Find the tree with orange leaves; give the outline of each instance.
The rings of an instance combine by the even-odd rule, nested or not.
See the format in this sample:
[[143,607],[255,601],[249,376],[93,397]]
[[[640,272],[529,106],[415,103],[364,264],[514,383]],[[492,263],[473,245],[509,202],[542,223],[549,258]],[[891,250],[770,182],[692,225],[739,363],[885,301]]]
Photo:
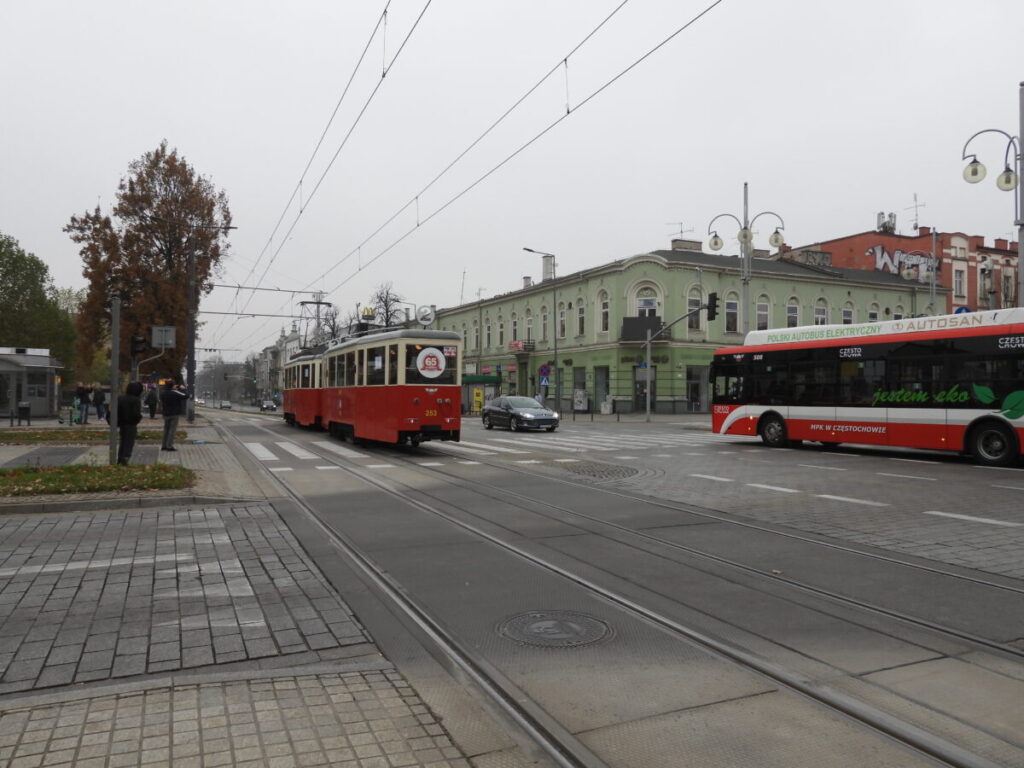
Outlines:
[[119,184],[112,216],[104,215],[99,207],[80,216],[72,216],[65,230],[80,247],[88,288],[77,319],[79,360],[90,361],[109,337],[111,297],[118,294],[121,299],[120,368],[125,371],[130,365],[130,338],[137,335],[149,338],[151,325],[177,327],[177,345],[151,364],[160,376],[180,376],[185,357],[188,298],[187,270],[190,253],[195,253],[196,298],[212,290],[212,281],[228,249],[227,230],[232,220],[225,193],[199,174],[164,140],[157,149],[133,161]]

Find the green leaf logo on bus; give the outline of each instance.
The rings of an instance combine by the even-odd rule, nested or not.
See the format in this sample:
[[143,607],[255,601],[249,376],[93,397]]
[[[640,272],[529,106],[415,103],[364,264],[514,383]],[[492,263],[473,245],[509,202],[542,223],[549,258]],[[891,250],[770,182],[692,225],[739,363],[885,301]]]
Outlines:
[[[998,412],[1011,420],[1024,416],[1024,390],[1017,390],[1006,396]],[[991,388],[981,385],[973,385],[974,396],[980,401],[985,404],[991,404],[995,402],[996,398],[995,394]]]

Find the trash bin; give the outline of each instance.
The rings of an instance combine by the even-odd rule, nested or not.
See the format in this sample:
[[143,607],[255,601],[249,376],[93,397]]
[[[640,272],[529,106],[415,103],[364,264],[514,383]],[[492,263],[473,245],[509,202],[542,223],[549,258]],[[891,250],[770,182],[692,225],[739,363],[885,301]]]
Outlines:
[[30,403],[26,401],[19,401],[17,405],[17,415],[19,426],[24,418],[30,426],[31,422],[31,412]]

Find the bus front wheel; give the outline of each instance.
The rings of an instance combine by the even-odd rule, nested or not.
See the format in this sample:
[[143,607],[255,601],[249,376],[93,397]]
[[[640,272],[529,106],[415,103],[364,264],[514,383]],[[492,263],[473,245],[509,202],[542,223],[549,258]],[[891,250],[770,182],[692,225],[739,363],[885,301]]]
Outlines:
[[765,445],[775,448],[787,446],[787,433],[785,424],[781,417],[774,415],[768,415],[762,419],[759,428],[759,433]]
[[990,466],[1003,466],[1013,463],[1018,458],[1018,449],[1014,435],[1005,425],[995,422],[987,422],[978,426],[972,431],[970,443],[971,452],[977,462]]

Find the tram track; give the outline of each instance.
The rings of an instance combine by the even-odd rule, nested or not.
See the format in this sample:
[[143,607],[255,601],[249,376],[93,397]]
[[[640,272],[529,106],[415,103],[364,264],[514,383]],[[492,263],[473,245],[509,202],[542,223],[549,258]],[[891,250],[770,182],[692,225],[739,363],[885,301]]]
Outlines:
[[[661,613],[540,555],[513,544],[441,508],[442,502],[420,488],[415,494],[398,486],[398,481],[367,471],[308,445],[309,450],[363,482],[416,509],[439,518],[569,582],[715,656],[736,665],[911,748],[948,765],[977,767],[998,765],[946,739],[834,687],[817,682]],[[282,477],[268,472],[328,537],[359,567],[360,571],[422,627],[432,642],[486,693],[520,730],[534,740],[557,765],[604,765],[597,757],[535,705],[521,706],[530,700],[519,691],[509,689],[486,663],[437,624],[406,590],[375,564],[321,513],[305,502],[300,492]],[[527,496],[460,477],[435,467],[424,467],[408,457],[397,457],[390,451],[388,459],[402,462],[405,469],[433,477],[442,476],[447,483],[495,500],[500,494],[503,501],[541,515],[535,507],[546,506],[555,514],[572,516],[612,531],[749,573],[850,607],[895,619],[1018,659],[1024,654],[1015,648],[881,608],[790,579],[773,576],[755,568]],[[689,506],[660,503],[641,497],[566,480],[558,481],[638,502],[691,513]],[[503,470],[533,474],[498,462],[481,462]],[[257,429],[276,436],[280,434],[260,425]],[[461,509],[461,514],[479,518],[471,510]],[[763,526],[753,526],[762,530],[777,533]],[[821,543],[807,536],[806,542]]]

